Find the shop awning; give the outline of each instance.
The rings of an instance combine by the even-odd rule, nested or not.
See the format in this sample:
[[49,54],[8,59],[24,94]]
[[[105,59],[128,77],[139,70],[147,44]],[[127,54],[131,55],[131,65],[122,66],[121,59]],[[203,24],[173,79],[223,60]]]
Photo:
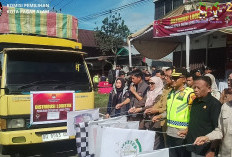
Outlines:
[[220,31],[227,34],[232,34],[232,27],[230,28],[229,28],[218,30]]
[[[128,37],[128,41],[131,41],[131,44],[144,56],[151,59],[159,59],[167,55],[173,51],[178,46],[180,42],[186,40],[182,37],[177,38],[179,39],[168,38],[164,39],[157,39],[153,38],[153,22],[144,28],[133,34],[132,34]],[[169,14],[168,14],[163,18],[167,18],[180,15],[184,12],[185,8],[184,4],[183,6],[181,6],[176,9]]]

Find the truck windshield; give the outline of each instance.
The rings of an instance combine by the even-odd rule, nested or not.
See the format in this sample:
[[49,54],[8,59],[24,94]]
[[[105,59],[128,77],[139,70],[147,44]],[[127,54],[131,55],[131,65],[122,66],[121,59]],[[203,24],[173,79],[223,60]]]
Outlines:
[[7,65],[7,74],[6,83],[8,94],[20,93],[34,91],[42,91],[47,90],[45,91],[64,90],[73,90],[82,92],[87,91],[91,91],[91,87],[87,72],[82,56],[79,54],[59,52],[30,52],[26,51],[22,52],[17,52],[8,52]]

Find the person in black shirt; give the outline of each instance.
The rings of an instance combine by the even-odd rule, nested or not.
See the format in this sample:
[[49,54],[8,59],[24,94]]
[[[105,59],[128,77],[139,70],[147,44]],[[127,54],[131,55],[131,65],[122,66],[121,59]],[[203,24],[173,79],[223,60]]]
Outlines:
[[[199,76],[194,82],[194,90],[196,97],[196,98],[193,102],[191,109],[190,116],[190,120],[188,128],[188,130],[186,138],[187,143],[192,144],[193,144],[195,140],[197,137],[206,135],[211,132],[217,127],[218,123],[218,119],[221,109],[221,103],[215,98],[211,95],[211,80],[209,77],[205,76]],[[192,157],[213,157],[215,156],[215,152],[218,147],[217,142],[213,141],[215,142],[205,144],[201,146],[190,146],[186,149],[192,153]]]
[[126,115],[129,108],[129,104],[130,100],[129,97],[129,93],[127,89],[125,87],[125,80],[122,78],[117,78],[113,89],[112,90],[109,95],[109,100],[108,102],[106,118],[119,116],[124,115]]

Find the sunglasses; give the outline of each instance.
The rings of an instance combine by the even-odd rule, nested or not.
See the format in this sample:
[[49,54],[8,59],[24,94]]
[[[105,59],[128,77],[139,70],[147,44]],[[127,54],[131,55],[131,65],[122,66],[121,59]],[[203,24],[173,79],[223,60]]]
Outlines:
[[148,82],[148,85],[154,85],[156,83],[152,82]]
[[184,78],[179,76],[178,77],[176,76],[172,76],[171,79],[175,81],[176,81],[180,78]]
[[167,75],[163,75],[166,77],[164,78],[170,78],[172,76]]

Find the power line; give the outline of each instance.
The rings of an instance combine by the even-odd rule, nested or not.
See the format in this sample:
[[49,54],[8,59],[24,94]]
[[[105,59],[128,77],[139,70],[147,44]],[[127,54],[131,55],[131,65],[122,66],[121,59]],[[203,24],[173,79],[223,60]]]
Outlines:
[[130,3],[127,4],[113,9],[107,10],[100,12],[92,14],[82,17],[79,18],[80,21],[85,21],[95,19],[101,16],[102,16],[116,12],[124,9],[130,7],[137,6],[142,4],[146,4],[144,3],[149,1],[151,0],[138,0],[138,1]]
[[[50,0],[48,3],[49,7],[50,5],[53,0]],[[45,7],[43,8],[47,9],[49,8]]]
[[61,0],[52,7],[54,8],[62,2],[64,0]]
[[113,12],[117,12],[118,11],[126,8],[129,7],[137,5],[139,5],[139,3],[145,3],[143,2],[148,0],[141,0],[133,3],[127,4],[123,6],[113,9],[104,11],[96,14],[92,14],[83,18],[78,18],[81,20],[88,20],[100,17],[101,16],[102,16],[113,13]]
[[69,1],[60,8],[61,9],[65,8],[68,4],[72,4],[70,3],[74,1],[72,0]]
[[[55,7],[59,5],[62,5],[60,4],[64,1],[62,0],[59,1],[55,4],[53,5],[52,10],[49,11],[53,11],[57,12],[57,10],[55,10]],[[49,6],[50,4],[52,1],[52,0],[49,2]],[[61,7],[59,10],[61,11]]]
[[[49,11],[54,12],[59,12],[60,11],[61,13],[61,9],[57,10],[54,8],[59,5],[64,1],[62,0],[61,0],[59,1],[55,4],[53,6],[51,10]],[[49,7],[50,5],[53,0],[52,0],[49,2]]]
[[[61,6],[59,10],[61,13],[61,10],[65,8],[67,5],[72,3],[74,1],[72,0],[69,1],[62,6]],[[55,7],[59,5],[62,0],[60,0],[58,3],[53,6],[53,10],[55,10]]]

